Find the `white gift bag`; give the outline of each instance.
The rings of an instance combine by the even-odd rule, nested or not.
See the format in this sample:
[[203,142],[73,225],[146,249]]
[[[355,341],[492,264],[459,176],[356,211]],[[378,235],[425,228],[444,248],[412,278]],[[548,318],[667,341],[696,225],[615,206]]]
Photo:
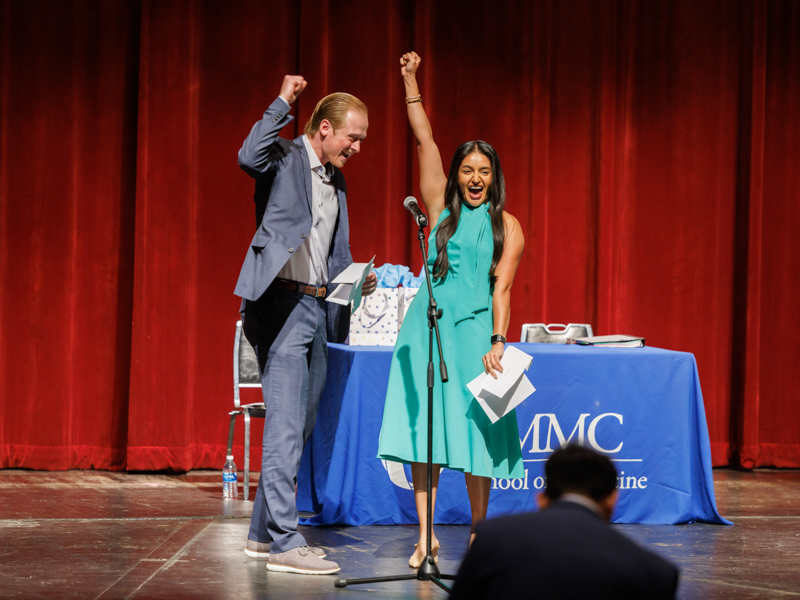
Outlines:
[[398,307],[399,311],[398,322],[398,330],[402,323],[406,313],[407,313],[411,303],[415,297],[419,290],[419,288],[411,287],[398,288],[399,292],[399,296],[403,296],[399,298]]
[[351,317],[349,336],[349,344],[356,346],[394,346],[400,326],[410,303],[419,288],[400,288],[379,288],[371,295],[363,298],[361,304]]

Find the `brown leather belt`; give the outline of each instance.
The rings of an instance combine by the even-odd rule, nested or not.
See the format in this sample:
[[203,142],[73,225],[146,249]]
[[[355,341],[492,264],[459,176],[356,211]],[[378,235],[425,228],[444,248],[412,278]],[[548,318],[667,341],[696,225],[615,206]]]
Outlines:
[[304,283],[294,281],[280,278],[276,278],[271,285],[281,288],[303,293],[310,296],[318,298],[325,298],[327,291],[325,287],[321,287],[311,286]]

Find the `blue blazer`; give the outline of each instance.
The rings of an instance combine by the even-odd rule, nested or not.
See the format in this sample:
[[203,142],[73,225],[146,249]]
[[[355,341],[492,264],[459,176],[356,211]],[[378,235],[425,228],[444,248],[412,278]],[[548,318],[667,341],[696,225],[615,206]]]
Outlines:
[[[262,119],[254,125],[238,154],[238,160],[242,169],[255,179],[255,196],[257,228],[246,254],[234,292],[245,300],[256,301],[261,297],[293,254],[306,240],[312,226],[312,186],[310,162],[301,136],[290,142],[278,136],[281,129],[295,118],[289,114],[290,109],[281,98],[276,98],[264,114]],[[349,240],[349,226],[344,177],[338,169],[334,169],[334,181],[338,194],[339,211],[328,259],[329,281],[339,275],[352,261]],[[343,310],[337,305],[326,303],[328,311],[328,336],[330,341],[344,341],[349,323],[349,310]]]

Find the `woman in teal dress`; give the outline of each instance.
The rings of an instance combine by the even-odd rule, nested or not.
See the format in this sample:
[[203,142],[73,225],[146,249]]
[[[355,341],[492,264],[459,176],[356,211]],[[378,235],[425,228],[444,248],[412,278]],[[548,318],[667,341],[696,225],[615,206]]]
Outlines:
[[[418,143],[421,194],[433,229],[430,234],[428,261],[431,272],[434,296],[444,315],[439,323],[449,382],[441,383],[435,358],[433,464],[464,472],[471,508],[472,527],[486,517],[491,478],[522,478],[524,474],[516,417],[513,412],[492,424],[465,385],[484,371],[494,376],[499,370],[510,317],[510,291],[525,241],[518,221],[504,210],[505,197],[504,179],[497,154],[487,142],[469,141],[458,148],[446,176],[420,96],[415,74],[422,59],[412,51],[401,58],[401,74],[404,80],[409,121]],[[403,322],[393,354],[378,453],[381,459],[410,463],[419,522],[419,540],[408,564],[418,568],[427,553],[425,542],[427,526],[427,312],[429,296],[427,286],[422,286]],[[432,498],[434,504],[440,468],[434,468]],[[433,534],[431,555],[437,558],[439,543]]]

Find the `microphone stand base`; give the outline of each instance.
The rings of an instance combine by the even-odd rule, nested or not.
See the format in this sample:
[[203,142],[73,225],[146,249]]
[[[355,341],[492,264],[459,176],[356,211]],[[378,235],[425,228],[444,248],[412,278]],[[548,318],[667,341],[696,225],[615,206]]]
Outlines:
[[[448,380],[446,366],[442,356],[442,348],[438,325],[438,320],[442,314],[442,310],[437,308],[433,295],[430,272],[427,263],[425,247],[425,237],[423,227],[419,227],[418,235],[429,294],[428,320],[429,340],[427,389],[428,393],[427,461],[427,478],[426,482],[427,498],[427,528],[426,532],[427,548],[431,548],[433,518],[432,501],[432,449],[433,431],[432,427],[433,413],[434,365],[433,360],[433,348],[434,330],[440,359],[440,376],[443,383]],[[430,581],[449,593],[450,588],[443,583],[441,579],[454,580],[456,576],[447,574],[441,574],[434,559],[429,552],[415,574],[411,574],[353,579],[335,579],[334,586],[341,588],[353,584],[365,584],[396,581],[411,580]]]

